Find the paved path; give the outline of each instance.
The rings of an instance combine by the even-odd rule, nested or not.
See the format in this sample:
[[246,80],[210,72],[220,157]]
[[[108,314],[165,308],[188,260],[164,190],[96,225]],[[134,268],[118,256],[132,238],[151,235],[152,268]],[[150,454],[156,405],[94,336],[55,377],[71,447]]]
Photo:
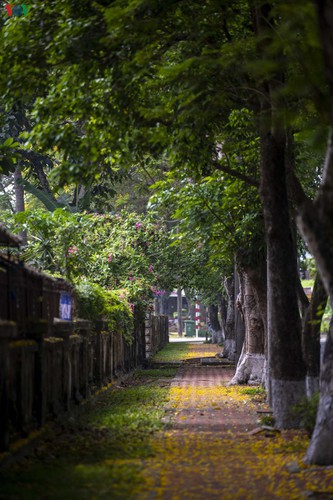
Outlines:
[[[170,428],[154,438],[155,457],[147,462],[143,475],[146,482],[146,490],[138,496],[138,500],[269,500],[273,499],[296,500],[312,497],[326,499],[333,498],[333,471],[306,468],[302,461],[307,444],[303,434],[295,432],[250,432],[257,427],[258,412],[266,407],[263,396],[257,388],[242,386],[228,388],[227,384],[234,374],[234,368],[227,366],[204,366],[200,364],[200,354],[207,356],[207,345],[191,345],[192,358],[185,362],[179,371],[171,386],[168,410]],[[208,355],[214,356],[213,349]]]
[[[219,348],[213,345],[195,343],[184,355],[186,359],[171,384],[169,378],[151,379],[148,370],[146,376],[141,379],[134,378],[113,391],[104,391],[94,402],[87,419],[77,422],[73,419],[68,428],[59,426],[36,451],[36,455],[11,470],[10,477],[0,476],[0,500],[199,500],[296,500],[309,498],[319,498],[326,500],[333,498],[333,468],[305,467],[302,460],[309,442],[302,433],[288,431],[280,433],[266,432],[250,433],[257,424],[257,410],[266,405],[260,389],[246,386],[228,387],[227,383],[233,376],[234,368],[223,364],[219,366],[201,364],[201,358],[208,358],[216,363]],[[138,404],[145,404],[145,393],[151,383],[163,389],[163,401],[168,400],[166,418],[170,425],[158,432],[151,432],[148,416],[142,407],[140,418],[144,415],[146,422],[138,419]],[[3,489],[5,479],[11,491]],[[126,412],[126,420],[121,420]],[[149,404],[152,414],[154,408]]]
[[258,416],[255,408],[241,402],[235,401],[225,386],[231,379],[234,373],[234,368],[229,366],[204,366],[197,365],[184,365],[180,370],[178,375],[172,385],[172,396],[170,406],[175,404],[172,417],[172,428],[179,429],[226,432],[230,430],[241,432],[246,432],[257,427]]
[[171,386],[170,402],[167,409],[169,420],[173,429],[222,432],[247,432],[257,426],[258,415],[256,411],[264,406],[263,402],[255,404],[246,397],[240,396],[235,388],[228,388],[228,383],[234,375],[235,367],[228,362],[218,357],[222,349],[214,344],[190,344],[189,356],[180,369]]
[[198,338],[194,337],[188,337],[182,336],[184,337],[175,336],[171,336],[170,334],[169,338],[169,342],[171,343],[175,343],[179,342],[184,343],[196,343],[203,344],[205,340],[205,338],[199,337]]

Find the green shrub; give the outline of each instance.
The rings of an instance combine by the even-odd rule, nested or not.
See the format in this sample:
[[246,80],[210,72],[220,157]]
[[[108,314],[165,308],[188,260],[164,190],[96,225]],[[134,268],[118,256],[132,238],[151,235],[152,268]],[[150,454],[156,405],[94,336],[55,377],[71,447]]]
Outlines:
[[78,316],[95,322],[99,320],[105,320],[109,329],[113,332],[121,333],[130,344],[132,338],[132,334],[134,329],[133,310],[133,306],[127,301],[125,292],[119,291],[115,291],[105,290],[99,285],[86,280],[75,285],[75,290],[77,295],[78,307]]
[[308,399],[306,399],[301,402],[293,407],[293,415],[298,419],[300,423],[300,427],[306,430],[310,437],[311,436],[315,426],[317,413],[319,402],[319,392],[318,392]]
[[275,419],[274,419],[273,415],[267,414],[269,415],[265,415],[261,416],[260,421],[260,425],[265,426],[274,427],[275,423]]
[[102,287],[94,283],[87,281],[83,281],[75,286],[75,290],[77,295],[78,303],[78,316],[82,318],[90,320],[94,322],[102,318],[104,314],[105,310],[106,302],[105,292]]

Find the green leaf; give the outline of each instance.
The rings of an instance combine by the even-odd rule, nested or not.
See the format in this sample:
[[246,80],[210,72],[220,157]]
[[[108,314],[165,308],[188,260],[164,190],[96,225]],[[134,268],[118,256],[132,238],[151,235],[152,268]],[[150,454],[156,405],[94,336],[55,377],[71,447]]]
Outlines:
[[14,143],[14,139],[10,137],[11,138],[7,138],[4,143],[4,146],[9,147]]

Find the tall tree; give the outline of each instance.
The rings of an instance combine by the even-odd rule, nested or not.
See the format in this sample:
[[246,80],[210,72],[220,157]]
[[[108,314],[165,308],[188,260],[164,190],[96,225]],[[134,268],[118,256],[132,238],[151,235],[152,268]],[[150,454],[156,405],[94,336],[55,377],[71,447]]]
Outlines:
[[[322,181],[318,194],[313,201],[306,196],[298,181],[294,178],[295,197],[297,204],[300,230],[312,253],[316,260],[322,280],[332,305],[333,302],[333,176],[333,136],[332,132],[333,122],[333,9],[332,2],[325,0],[316,1],[319,28],[323,49],[325,73],[329,91],[329,115],[331,130],[330,130]],[[333,464],[333,449],[326,444],[333,440],[333,412],[332,395],[333,373],[333,322],[331,322],[324,351],[323,364],[321,369],[320,388],[320,400],[315,428],[306,457],[307,463]]]
[[[102,164],[114,171],[123,165],[140,161],[148,151],[165,159],[186,177],[196,182],[211,176],[216,183],[215,197],[219,197],[221,181],[227,181],[226,173],[254,187],[258,185],[258,169],[239,152],[233,154],[241,161],[232,163],[223,139],[226,120],[232,109],[246,108],[259,117],[257,127],[261,145],[261,195],[263,200],[268,254],[268,346],[273,406],[277,424],[282,427],[291,425],[291,406],[304,392],[305,368],[301,357],[300,324],[296,292],[296,255],[292,240],[287,182],[287,153],[290,135],[301,128],[300,119],[324,109],[325,95],[322,84],[320,53],[316,44],[317,36],[313,28],[313,6],[311,2],[276,2],[271,5],[254,2],[174,2],[117,1],[110,4],[84,1],[78,10],[76,1],[63,2],[55,0],[46,6],[41,15],[32,15],[30,24],[19,21],[14,32],[7,23],[0,36],[3,48],[13,54],[9,62],[4,58],[4,72],[0,83],[9,100],[8,87],[14,97],[23,93],[36,96],[34,112],[38,121],[30,136],[45,149],[56,147],[64,154],[58,177],[61,182],[81,177],[90,181]],[[324,284],[329,294],[331,253],[330,230],[331,163],[329,154],[323,185],[315,203],[308,203],[295,177],[292,190],[302,222],[302,231],[317,260]],[[330,6],[328,1],[317,2],[330,80]],[[75,36],[68,36],[68,18],[73,19]],[[37,90],[31,83],[36,76],[42,79]],[[28,52],[32,56],[21,61],[22,51]],[[305,103],[312,112],[304,113]],[[204,228],[205,216],[199,225]],[[319,130],[318,114],[315,123]]]

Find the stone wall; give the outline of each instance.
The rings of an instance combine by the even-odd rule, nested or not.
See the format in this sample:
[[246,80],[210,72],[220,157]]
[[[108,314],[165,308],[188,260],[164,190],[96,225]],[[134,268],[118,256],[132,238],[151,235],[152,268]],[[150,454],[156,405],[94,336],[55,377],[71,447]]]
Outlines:
[[45,320],[35,320],[29,323],[23,336],[18,333],[17,324],[6,320],[0,322],[0,450],[6,450],[11,442],[26,436],[49,420],[68,410],[98,389],[142,364],[145,359],[164,345],[168,340],[168,327],[167,318],[148,314],[144,320],[136,319],[132,345],[127,344],[120,334],[107,331],[102,323],[94,326],[87,320],[66,321],[56,320],[52,326]]

